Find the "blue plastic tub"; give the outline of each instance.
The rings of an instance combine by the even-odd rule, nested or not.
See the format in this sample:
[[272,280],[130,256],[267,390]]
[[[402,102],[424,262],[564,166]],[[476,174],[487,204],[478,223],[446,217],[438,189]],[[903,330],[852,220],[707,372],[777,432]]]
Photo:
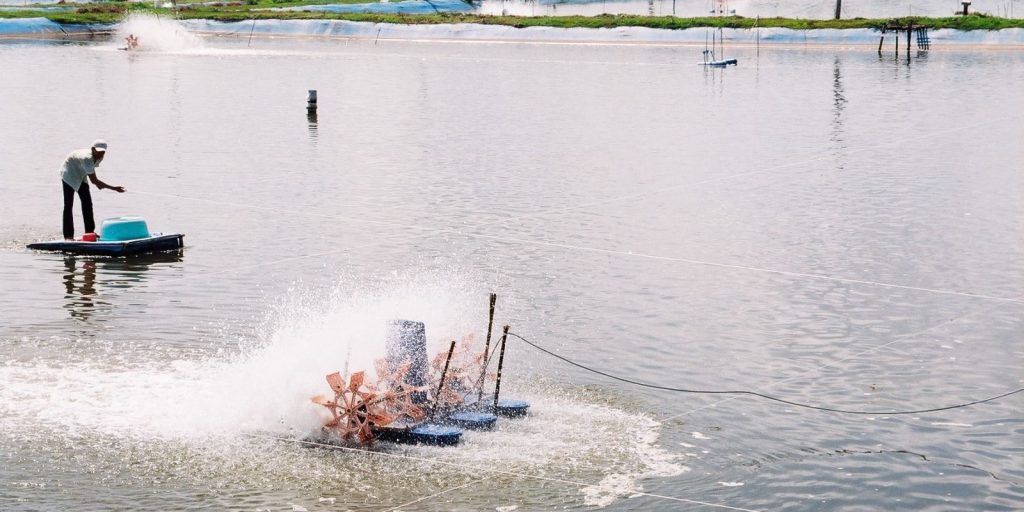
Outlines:
[[102,224],[100,240],[104,242],[108,242],[132,240],[151,237],[145,220],[140,217],[117,217],[104,220]]

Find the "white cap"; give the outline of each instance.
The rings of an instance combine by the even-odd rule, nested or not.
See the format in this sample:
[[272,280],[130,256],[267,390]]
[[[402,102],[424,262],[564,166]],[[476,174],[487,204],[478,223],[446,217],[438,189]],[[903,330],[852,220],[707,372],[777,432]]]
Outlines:
[[107,142],[102,139],[96,139],[92,145],[92,149],[101,152],[105,152],[107,149]]

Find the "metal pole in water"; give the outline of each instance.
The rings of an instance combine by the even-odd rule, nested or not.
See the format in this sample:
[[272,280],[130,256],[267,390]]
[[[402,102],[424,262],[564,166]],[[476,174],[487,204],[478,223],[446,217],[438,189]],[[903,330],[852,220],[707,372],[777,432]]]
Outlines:
[[489,360],[489,347],[491,339],[496,300],[496,293],[491,293],[489,297],[489,317],[485,344],[484,357],[484,364],[482,368],[479,387],[478,403],[482,401],[483,390],[487,367]]
[[455,348],[456,342],[452,340],[441,376],[437,393],[435,397],[435,401],[433,405],[429,416],[433,417],[436,412],[440,399],[450,361],[452,357]]
[[908,64],[910,62],[911,54],[911,42],[912,28],[913,26],[911,22],[908,22],[907,31],[907,42],[906,47]]
[[500,343],[500,352],[496,380],[496,385],[493,406],[497,411],[500,389],[500,385],[503,365],[503,361],[507,336],[510,326],[506,324],[503,328],[503,334]]
[[307,111],[315,111],[317,108],[317,90],[308,90],[307,97]]
[[704,64],[708,64],[708,30],[706,30],[705,35],[705,47],[703,53],[703,58]]

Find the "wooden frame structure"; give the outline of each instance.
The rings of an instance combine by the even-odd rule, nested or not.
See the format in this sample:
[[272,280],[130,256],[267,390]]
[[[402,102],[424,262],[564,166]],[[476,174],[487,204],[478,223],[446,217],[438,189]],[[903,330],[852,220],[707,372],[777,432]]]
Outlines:
[[904,22],[894,20],[886,23],[881,29],[881,36],[878,47],[878,55],[882,56],[882,49],[886,33],[890,32],[895,34],[895,56],[899,58],[899,43],[902,33],[906,32],[906,49],[908,63],[911,57],[911,38],[913,33],[917,32],[917,40],[918,50],[928,50],[930,46],[930,38],[928,37],[927,28],[921,25],[915,25],[912,20]]

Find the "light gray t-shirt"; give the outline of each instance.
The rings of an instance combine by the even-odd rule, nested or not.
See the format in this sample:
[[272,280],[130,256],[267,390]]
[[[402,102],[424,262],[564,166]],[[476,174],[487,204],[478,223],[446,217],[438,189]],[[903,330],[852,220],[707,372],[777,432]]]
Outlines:
[[68,155],[62,166],[60,171],[63,182],[67,183],[71,188],[77,191],[84,182],[88,175],[94,174],[96,166],[92,158],[91,149],[82,149],[74,151]]

